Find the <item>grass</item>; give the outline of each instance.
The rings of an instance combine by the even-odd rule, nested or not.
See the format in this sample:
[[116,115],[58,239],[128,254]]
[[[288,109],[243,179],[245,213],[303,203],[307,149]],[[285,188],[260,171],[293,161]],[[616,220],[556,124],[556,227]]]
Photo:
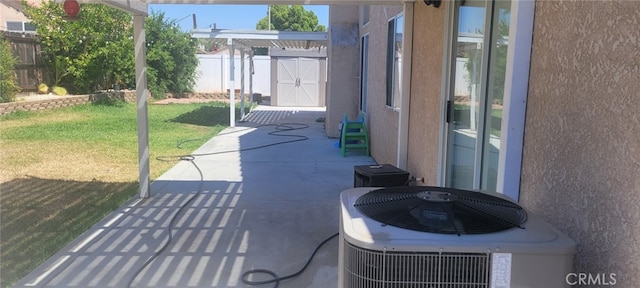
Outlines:
[[[0,208],[0,287],[9,287],[70,242],[133,196],[138,190],[137,122],[135,105],[117,101],[108,105],[83,105],[42,112],[19,112],[0,117]],[[156,160],[158,156],[190,153],[229,124],[229,104],[212,102],[204,104],[149,105],[149,135],[151,177],[155,179],[176,163]],[[179,149],[177,144],[193,139],[197,140],[185,142]]]

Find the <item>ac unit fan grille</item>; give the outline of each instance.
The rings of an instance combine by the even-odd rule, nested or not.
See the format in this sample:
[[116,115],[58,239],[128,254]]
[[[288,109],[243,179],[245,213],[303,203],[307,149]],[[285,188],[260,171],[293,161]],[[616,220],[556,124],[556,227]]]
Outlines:
[[526,222],[527,216],[526,211],[517,204],[505,199],[483,193],[458,189],[440,187],[412,186],[410,187],[395,187],[373,190],[359,197],[354,204],[354,207],[367,216],[383,224],[418,231],[443,234],[483,234],[501,231],[517,227],[522,228],[522,224]]
[[434,288],[438,287],[457,288],[484,288],[489,287],[490,253],[450,253],[428,252],[396,252],[368,250],[353,245],[343,239],[344,243],[344,287],[357,288],[373,288],[377,287],[392,288]]

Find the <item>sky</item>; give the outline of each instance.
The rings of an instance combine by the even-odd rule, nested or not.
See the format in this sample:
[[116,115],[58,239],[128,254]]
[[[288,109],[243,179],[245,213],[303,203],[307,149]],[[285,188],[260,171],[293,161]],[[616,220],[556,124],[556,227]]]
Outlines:
[[[211,28],[214,22],[218,29],[249,29],[254,30],[256,25],[259,20],[267,16],[267,5],[204,5],[188,4],[184,5],[172,4],[148,4],[149,11],[164,12],[166,19],[172,19],[177,20],[182,30],[187,32],[193,29],[193,23],[192,14],[196,14],[197,29],[204,29]],[[314,12],[318,18],[320,24],[328,28],[328,6],[324,5],[304,5],[305,9]]]

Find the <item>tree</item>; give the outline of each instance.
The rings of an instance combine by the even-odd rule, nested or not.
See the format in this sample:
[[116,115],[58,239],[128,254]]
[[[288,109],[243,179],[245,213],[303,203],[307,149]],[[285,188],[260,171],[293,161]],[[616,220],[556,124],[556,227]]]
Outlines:
[[196,54],[197,42],[191,38],[189,33],[182,32],[178,26],[175,19],[171,20],[165,19],[164,13],[158,13],[152,11],[151,16],[146,19],[145,26],[147,47],[148,83],[149,89],[154,97],[159,98],[164,98],[164,92],[191,92],[195,83],[196,70],[198,63]]
[[71,93],[89,93],[98,90],[111,87],[116,82],[129,86],[134,86],[134,63],[132,33],[132,17],[127,13],[105,5],[82,5],[82,11],[77,21],[69,21],[64,18],[65,14],[61,5],[51,1],[44,1],[40,7],[33,7],[25,6],[26,13],[36,28],[42,49],[42,59],[52,77],[54,83],[47,84],[66,87]]
[[[73,93],[91,93],[101,89],[109,88],[116,84],[126,87],[135,87],[135,70],[132,15],[103,4],[87,4],[82,6],[78,21],[67,21],[62,6],[52,1],[44,1],[40,7],[26,7],[25,11],[36,28],[42,48],[42,59],[54,82],[48,84],[66,87]],[[147,60],[148,86],[154,97],[163,97],[166,92],[190,92],[194,84],[197,59],[195,52],[196,44],[187,32],[181,32],[174,20],[165,20],[163,14],[153,14],[145,20],[147,51]]]
[[[286,31],[309,31],[307,32],[315,31],[322,32],[326,30],[325,25],[320,25],[317,17],[314,12],[305,10],[303,6],[299,5],[271,5],[271,26],[271,30]],[[256,26],[256,30],[269,30],[269,12],[267,12],[267,16],[259,20]]]
[[15,94],[20,91],[20,87],[18,85],[16,81],[15,66],[18,60],[13,54],[12,49],[8,41],[4,39],[4,37],[0,36],[0,103],[5,102],[12,102],[15,98]]

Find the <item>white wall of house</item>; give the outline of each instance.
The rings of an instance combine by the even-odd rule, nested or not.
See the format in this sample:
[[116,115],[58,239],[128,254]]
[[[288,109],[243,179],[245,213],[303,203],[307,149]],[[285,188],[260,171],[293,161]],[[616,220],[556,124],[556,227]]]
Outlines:
[[358,17],[359,7],[348,5],[332,5],[329,9],[329,41],[327,49],[327,75],[326,106],[327,106],[325,126],[328,137],[340,137],[338,126],[346,112],[350,119],[356,119],[358,113],[359,87],[359,60],[360,48],[358,36]]
[[[229,70],[230,58],[228,53],[219,53],[217,54],[197,54],[199,62],[196,72],[197,74],[194,88],[194,92],[205,93],[226,92],[229,87]],[[254,93],[260,93],[264,95],[270,95],[270,89],[271,80],[270,69],[270,56],[253,56],[254,65],[253,86]],[[235,75],[235,89],[240,89],[241,69],[241,62],[239,53],[234,57]],[[249,83],[250,63],[247,56],[244,63],[245,79],[245,93],[249,93]]]

